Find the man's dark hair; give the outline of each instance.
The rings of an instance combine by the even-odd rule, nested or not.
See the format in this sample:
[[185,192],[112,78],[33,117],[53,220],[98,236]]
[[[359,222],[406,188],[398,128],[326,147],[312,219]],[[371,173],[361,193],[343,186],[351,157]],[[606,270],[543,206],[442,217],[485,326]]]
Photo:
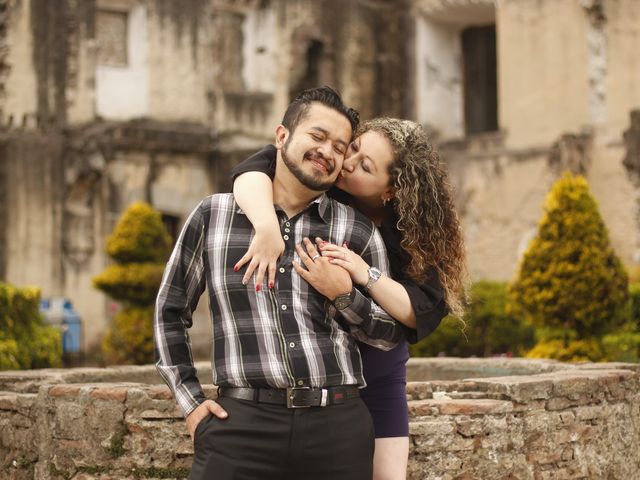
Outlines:
[[305,117],[312,103],[319,103],[335,110],[343,115],[349,120],[354,133],[359,125],[359,115],[357,111],[344,105],[343,101],[337,91],[327,86],[322,86],[301,91],[289,105],[285,113],[281,123],[292,133],[303,118]]

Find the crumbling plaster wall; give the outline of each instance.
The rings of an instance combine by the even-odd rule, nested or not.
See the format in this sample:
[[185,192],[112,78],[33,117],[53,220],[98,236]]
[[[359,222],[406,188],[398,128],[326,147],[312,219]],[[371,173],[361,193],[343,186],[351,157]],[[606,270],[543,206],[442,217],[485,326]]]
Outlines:
[[499,127],[508,133],[504,143],[511,148],[523,148],[549,146],[563,133],[577,131],[590,124],[590,114],[588,100],[587,43],[587,17],[579,1],[540,0],[535,2],[524,2],[517,0],[506,0],[497,4],[496,19],[498,30],[498,71]]
[[630,175],[622,164],[627,148],[622,139],[623,132],[631,127],[630,113],[640,103],[637,98],[640,70],[637,66],[638,37],[638,3],[626,0],[618,1],[555,2],[544,0],[533,2],[507,0],[496,4],[499,93],[499,132],[467,138],[462,144],[444,144],[440,151],[448,163],[457,189],[473,278],[511,279],[517,270],[518,263],[541,218],[544,200],[553,182],[566,170],[586,175],[609,231],[613,247],[627,266],[637,265],[640,226],[637,218],[636,191]]
[[33,118],[37,110],[36,84],[37,80],[33,63],[24,59],[31,59],[33,55],[33,38],[30,27],[30,18],[31,2],[23,0],[10,0],[7,5],[6,40],[8,48],[6,52],[6,63],[10,69],[4,81],[6,94],[2,98],[4,118],[2,120],[6,126],[9,122],[10,116],[14,125],[22,125],[25,115]]

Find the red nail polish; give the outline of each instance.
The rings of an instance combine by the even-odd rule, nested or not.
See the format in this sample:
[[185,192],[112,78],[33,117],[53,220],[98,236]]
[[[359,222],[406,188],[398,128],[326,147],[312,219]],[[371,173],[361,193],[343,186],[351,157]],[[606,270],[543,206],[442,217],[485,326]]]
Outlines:
[[273,282],[270,282],[269,284],[269,288],[272,289],[274,288],[274,286]]
[[344,241],[343,243],[345,247],[348,247],[349,243],[348,241]]
[[238,270],[238,266],[237,265],[233,267],[234,272],[237,272]]
[[261,291],[261,285],[256,285],[256,290],[257,292]]

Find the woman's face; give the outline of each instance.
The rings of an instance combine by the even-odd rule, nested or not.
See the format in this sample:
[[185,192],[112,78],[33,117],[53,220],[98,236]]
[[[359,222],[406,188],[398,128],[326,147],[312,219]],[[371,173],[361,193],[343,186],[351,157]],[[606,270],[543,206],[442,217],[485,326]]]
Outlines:
[[337,187],[372,206],[382,206],[382,199],[389,197],[392,190],[389,184],[390,179],[389,168],[393,161],[393,151],[390,141],[382,134],[373,130],[369,130],[359,136],[350,144],[346,154],[341,173],[335,183]]

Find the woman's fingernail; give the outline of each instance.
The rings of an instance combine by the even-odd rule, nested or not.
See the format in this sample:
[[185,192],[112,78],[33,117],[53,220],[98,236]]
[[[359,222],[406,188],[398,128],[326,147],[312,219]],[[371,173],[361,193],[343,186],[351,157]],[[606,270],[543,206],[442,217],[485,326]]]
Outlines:
[[237,272],[239,268],[238,267],[236,264],[233,268],[234,272]]
[[247,283],[247,280],[244,280],[243,278],[242,283],[244,285],[248,284]]
[[261,291],[261,285],[257,284],[259,285],[256,285],[256,290],[257,292]]
[[274,285],[273,282],[269,282],[269,289],[273,289]]
[[348,247],[349,243],[348,241],[344,241],[343,244],[345,247]]

